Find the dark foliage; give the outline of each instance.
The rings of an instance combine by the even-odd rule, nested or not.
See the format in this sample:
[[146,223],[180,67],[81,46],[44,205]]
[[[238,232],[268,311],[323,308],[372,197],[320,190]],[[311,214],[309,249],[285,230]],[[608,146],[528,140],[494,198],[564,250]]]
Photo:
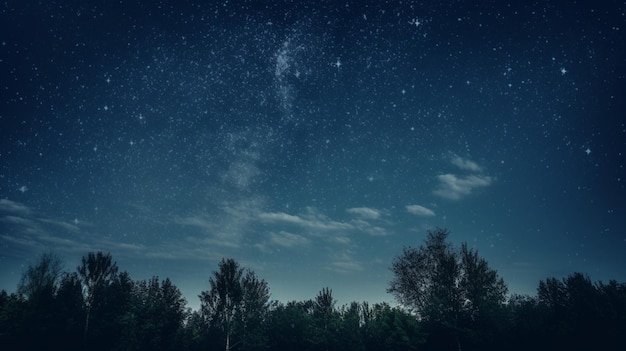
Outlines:
[[43,254],[36,263],[25,270],[15,294],[0,291],[0,350],[7,350],[233,350],[367,351],[374,350],[534,350],[585,349],[622,350],[621,339],[626,326],[626,284],[615,281],[592,283],[588,277],[578,272],[562,279],[548,278],[539,282],[536,296],[510,295],[507,300],[505,283],[478,253],[463,245],[458,250],[446,241],[448,231],[439,229],[430,232],[425,244],[417,249],[408,248],[394,261],[393,270],[396,275],[389,289],[405,307],[393,307],[385,303],[373,304],[353,302],[337,308],[331,289],[325,287],[311,300],[284,303],[269,300],[269,289],[266,282],[231,259],[223,260],[209,281],[211,289],[202,293],[202,310],[189,311],[180,291],[169,279],[161,280],[157,277],[134,282],[126,272],[119,273],[116,265],[109,254],[89,252],[76,272],[63,272],[59,259],[52,254]]

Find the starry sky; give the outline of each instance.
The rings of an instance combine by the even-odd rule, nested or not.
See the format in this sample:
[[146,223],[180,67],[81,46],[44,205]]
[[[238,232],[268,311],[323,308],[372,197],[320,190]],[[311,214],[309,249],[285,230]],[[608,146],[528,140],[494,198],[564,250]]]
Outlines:
[[391,278],[390,264],[405,246],[419,246],[430,228],[448,227],[453,244],[468,243],[504,278],[512,292],[534,294],[539,280],[582,271],[594,280],[626,280],[626,103],[626,5],[621,1],[572,2],[568,1],[177,1],[10,1],[0,4],[0,287],[14,292],[22,271],[47,249],[63,257],[67,270],[73,270],[88,251],[106,251],[134,278],[169,277],[183,292],[193,308],[221,257],[233,257],[268,282],[274,300],[312,299],[322,287],[330,287],[340,304],[356,301],[394,301],[385,291]]

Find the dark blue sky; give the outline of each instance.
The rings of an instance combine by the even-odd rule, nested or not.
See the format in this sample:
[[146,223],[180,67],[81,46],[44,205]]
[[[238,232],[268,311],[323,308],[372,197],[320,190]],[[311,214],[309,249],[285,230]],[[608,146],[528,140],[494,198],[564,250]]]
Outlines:
[[469,242],[504,278],[512,292],[533,294],[540,279],[581,271],[595,280],[626,280],[626,175],[625,58],[626,5],[619,1],[585,3],[532,1],[506,3],[500,1],[306,2],[184,1],[140,2],[65,1],[60,4],[10,1],[0,6],[0,287],[13,291],[24,268],[46,249],[62,255],[70,271],[88,251],[105,250],[134,278],[169,277],[185,294],[193,307],[221,257],[233,257],[269,282],[273,299],[286,300],[312,298],[322,287],[330,287],[341,302],[393,300],[386,291],[392,259],[406,246],[421,245],[428,228],[449,227],[453,243]]

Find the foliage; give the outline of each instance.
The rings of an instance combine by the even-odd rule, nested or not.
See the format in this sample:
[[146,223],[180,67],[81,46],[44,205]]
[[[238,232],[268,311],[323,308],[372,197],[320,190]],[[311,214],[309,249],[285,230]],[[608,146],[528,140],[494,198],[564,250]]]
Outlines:
[[498,314],[503,311],[506,298],[507,288],[502,278],[498,277],[497,272],[489,267],[486,261],[464,243],[458,251],[447,240],[449,233],[445,228],[429,231],[425,244],[417,248],[405,248],[402,255],[394,260],[392,267],[394,278],[391,282],[388,291],[394,295],[400,303],[416,313],[425,324],[430,332],[429,345],[446,350],[468,345],[492,344],[495,338],[494,331],[497,326]]
[[177,350],[177,337],[187,313],[185,307],[186,302],[181,293],[171,282],[168,278],[160,282],[158,277],[153,277],[148,281],[144,280],[138,282],[133,285],[130,305],[128,309],[121,317],[120,322],[123,326],[122,335],[118,349],[123,350]]
[[[61,262],[52,254],[45,254],[25,270],[16,293],[0,292],[0,350],[179,350],[192,351],[224,349],[237,350],[297,350],[301,351],[334,350],[356,351],[407,350],[522,350],[587,349],[622,350],[623,332],[626,328],[626,284],[615,281],[593,283],[588,277],[578,272],[561,279],[549,277],[539,282],[536,296],[512,295],[506,299],[506,285],[478,254],[464,244],[457,250],[446,241],[447,230],[430,232],[425,244],[418,249],[407,249],[394,262],[394,268],[407,276],[396,276],[391,288],[403,305],[394,307],[386,303],[351,303],[337,308],[331,288],[323,288],[313,299],[283,303],[277,301],[269,302],[269,289],[266,282],[231,259],[223,259],[209,281],[211,289],[202,293],[202,310],[190,312],[179,289],[168,278],[133,281],[127,272],[119,272],[110,254],[89,253],[76,272],[60,272]],[[86,321],[90,322],[85,335]]]
[[63,266],[61,260],[55,254],[48,252],[41,255],[37,264],[29,266],[21,277],[17,290],[19,294],[23,295],[28,299],[34,299],[38,298],[37,295],[54,295],[58,286],[59,280],[61,277]]
[[238,263],[232,259],[223,259],[219,265],[219,270],[214,272],[209,281],[211,289],[207,291],[203,291],[200,296],[202,313],[208,322],[209,329],[222,331],[226,351],[230,350],[235,347],[240,347],[244,349],[260,349],[265,347],[265,335],[262,331],[265,320],[265,315],[268,309],[269,289],[266,282],[257,278],[254,272],[240,268]]
[[[83,339],[87,346],[96,349],[107,349],[115,338],[119,337],[120,329],[117,318],[120,310],[125,307],[130,291],[129,279],[127,275],[118,276],[118,269],[110,254],[89,252],[87,256],[82,256],[81,265],[76,268],[82,286],[85,315]],[[95,327],[91,325],[92,321],[96,323]]]

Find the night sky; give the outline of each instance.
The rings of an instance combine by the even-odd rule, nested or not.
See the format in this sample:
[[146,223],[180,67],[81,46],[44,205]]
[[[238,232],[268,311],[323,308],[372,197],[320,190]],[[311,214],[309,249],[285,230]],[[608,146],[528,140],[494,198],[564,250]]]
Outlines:
[[511,292],[534,294],[539,280],[582,271],[595,280],[626,280],[626,9],[624,1],[573,2],[569,1],[321,1],[23,1],[2,2],[0,13],[0,288],[13,292],[24,269],[48,249],[62,257],[67,270],[73,270],[88,251],[107,251],[134,280],[168,276],[196,308],[200,291],[209,289],[208,279],[222,257],[232,257],[268,282],[274,300],[312,299],[321,288],[329,286],[340,303],[394,301],[385,291],[392,276],[389,266],[404,246],[420,246],[430,228],[449,228],[453,244],[468,242],[507,281]]

